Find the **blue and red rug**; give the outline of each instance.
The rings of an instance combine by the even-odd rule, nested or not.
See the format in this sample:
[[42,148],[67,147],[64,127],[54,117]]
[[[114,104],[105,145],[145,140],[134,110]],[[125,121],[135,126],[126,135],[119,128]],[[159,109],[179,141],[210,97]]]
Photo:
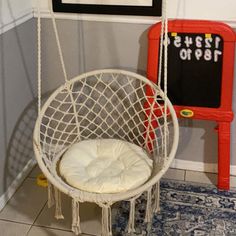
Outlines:
[[[145,195],[139,198],[136,207],[136,235],[165,236],[236,236],[236,191],[219,191],[215,188],[211,186],[202,186],[192,185],[185,182],[161,181],[161,212],[154,215],[153,222],[149,227],[144,223],[146,200]],[[120,236],[125,234],[129,213],[129,203],[123,202],[118,209],[117,214],[114,220],[113,227],[115,236]]]

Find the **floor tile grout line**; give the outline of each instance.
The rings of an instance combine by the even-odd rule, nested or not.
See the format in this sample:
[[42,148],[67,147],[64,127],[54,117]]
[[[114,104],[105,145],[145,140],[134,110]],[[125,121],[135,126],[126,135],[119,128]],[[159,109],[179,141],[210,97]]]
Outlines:
[[13,220],[7,219],[0,219],[0,223],[1,221],[4,222],[14,223],[18,224],[31,226],[31,224],[29,223],[21,222]]
[[47,200],[44,205],[43,205],[41,209],[35,218],[35,219],[32,223],[27,233],[26,232],[26,236],[30,233],[31,230],[34,225],[34,224],[43,210],[47,203]]
[[32,226],[35,224],[40,215],[44,209],[48,202],[47,200],[45,203],[35,218],[35,219],[32,224]]
[[34,225],[31,225],[25,236],[28,236],[33,226]]

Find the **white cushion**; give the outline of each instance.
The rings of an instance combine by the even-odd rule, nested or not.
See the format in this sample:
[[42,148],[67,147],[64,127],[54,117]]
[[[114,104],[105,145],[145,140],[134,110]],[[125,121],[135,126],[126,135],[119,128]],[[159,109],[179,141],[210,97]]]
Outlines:
[[88,140],[82,141],[71,146],[65,153],[60,161],[59,170],[62,177],[72,186],[79,189],[90,192],[103,193],[115,193],[125,191],[139,186],[146,182],[150,176],[152,171],[152,161],[140,146],[123,141],[114,139],[102,139],[100,140]]

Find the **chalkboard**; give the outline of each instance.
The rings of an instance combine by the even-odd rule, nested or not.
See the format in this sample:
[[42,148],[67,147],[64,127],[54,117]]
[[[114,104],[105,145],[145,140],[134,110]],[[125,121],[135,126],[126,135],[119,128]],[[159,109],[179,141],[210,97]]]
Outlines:
[[[217,122],[218,146],[218,188],[223,189],[229,189],[230,165],[230,125],[234,116],[232,109],[233,85],[235,62],[235,46],[236,36],[234,30],[226,24],[220,22],[199,20],[174,20],[168,22],[168,50],[168,96],[174,104],[174,108],[178,117],[183,118],[192,119],[211,120]],[[158,83],[158,75],[160,67],[159,62],[160,40],[162,29],[161,23],[157,23],[150,28],[148,36],[148,53],[147,76],[153,83]]]
[[[182,33],[170,32],[168,35],[168,97],[174,105],[216,108],[220,107],[221,103],[221,86],[222,74],[223,52],[223,39],[219,34],[189,33]],[[161,85],[163,89],[163,78]]]

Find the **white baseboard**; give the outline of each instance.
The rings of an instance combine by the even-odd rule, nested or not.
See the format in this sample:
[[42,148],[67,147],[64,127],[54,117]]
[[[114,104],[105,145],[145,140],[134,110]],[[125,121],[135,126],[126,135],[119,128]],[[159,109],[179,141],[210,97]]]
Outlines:
[[18,188],[22,183],[24,180],[29,174],[33,167],[36,163],[37,162],[33,159],[26,164],[26,165],[22,171],[23,172],[20,172],[12,183],[8,188],[5,193],[1,196],[0,197],[0,211],[2,210],[9,200],[14,194]]
[[[178,159],[174,159],[174,160],[171,165],[171,168],[174,168],[178,169],[195,171],[213,173],[217,173],[218,171],[218,167],[217,163],[207,163],[190,161]],[[236,165],[231,165],[230,168],[230,174],[232,175],[236,175]]]

